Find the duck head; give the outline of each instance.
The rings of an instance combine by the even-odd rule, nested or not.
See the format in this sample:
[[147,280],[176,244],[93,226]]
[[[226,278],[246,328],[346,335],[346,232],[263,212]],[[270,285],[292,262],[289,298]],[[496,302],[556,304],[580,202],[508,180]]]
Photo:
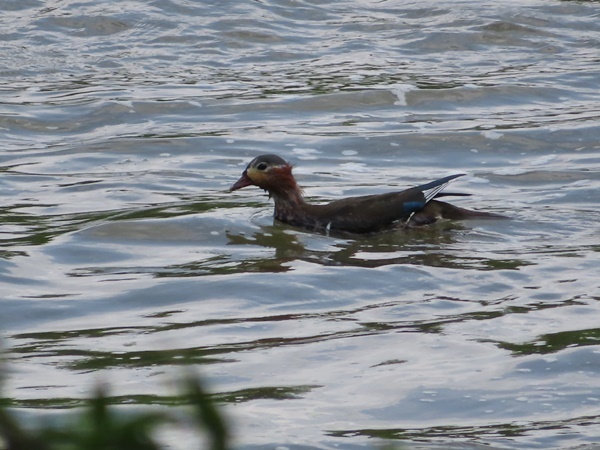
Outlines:
[[230,187],[230,191],[234,191],[252,185],[257,186],[268,192],[270,196],[279,197],[284,197],[292,195],[300,191],[292,174],[292,165],[277,155],[268,154],[258,156],[250,162],[237,182]]

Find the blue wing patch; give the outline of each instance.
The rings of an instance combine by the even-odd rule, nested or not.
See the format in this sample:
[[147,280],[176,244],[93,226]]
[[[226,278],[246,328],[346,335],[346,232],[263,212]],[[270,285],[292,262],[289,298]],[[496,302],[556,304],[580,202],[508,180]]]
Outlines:
[[417,212],[423,209],[425,205],[425,203],[420,201],[411,201],[403,203],[403,210],[405,214],[411,214],[415,212]]

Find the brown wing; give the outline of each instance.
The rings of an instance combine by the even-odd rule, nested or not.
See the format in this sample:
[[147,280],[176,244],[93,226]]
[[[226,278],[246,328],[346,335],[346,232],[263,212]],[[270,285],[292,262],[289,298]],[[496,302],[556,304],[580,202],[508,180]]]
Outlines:
[[413,213],[422,210],[427,202],[423,193],[417,188],[412,188],[404,191],[382,194],[348,198],[331,202],[326,205],[307,205],[307,214],[318,218],[319,228],[335,231],[342,231],[354,233],[362,233],[379,231],[390,227],[395,222],[408,219]]

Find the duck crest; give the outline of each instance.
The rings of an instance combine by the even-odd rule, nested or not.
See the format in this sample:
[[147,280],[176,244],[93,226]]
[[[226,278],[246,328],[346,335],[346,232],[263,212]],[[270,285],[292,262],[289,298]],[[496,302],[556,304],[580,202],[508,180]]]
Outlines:
[[280,167],[274,167],[269,170],[268,179],[268,189],[266,189],[272,196],[277,197],[288,198],[293,201],[297,201],[302,199],[302,191],[298,186],[295,179],[292,174],[292,168],[294,167],[288,164]]

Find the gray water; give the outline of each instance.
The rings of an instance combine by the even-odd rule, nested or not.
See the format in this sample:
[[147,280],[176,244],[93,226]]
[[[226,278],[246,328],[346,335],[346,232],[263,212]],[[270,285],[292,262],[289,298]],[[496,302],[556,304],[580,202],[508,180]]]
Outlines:
[[[239,1],[92,2],[0,0],[0,323],[8,373],[3,392],[17,411],[33,420],[46,421],[79,404],[99,381],[111,383],[112,402],[124,408],[168,405],[183,370],[200,374],[223,402],[239,448],[367,449],[386,441],[410,449],[591,449],[600,444],[600,93],[600,3],[588,1]],[[474,195],[454,200],[457,205],[508,215],[512,219],[438,224],[427,229],[362,237],[327,237],[273,222],[269,199],[256,187],[227,193],[247,163],[260,153],[276,153],[291,161],[307,196],[314,202],[404,188],[454,173],[467,173],[451,189]],[[162,438],[169,448],[188,449],[198,445],[192,433],[171,429]]]

